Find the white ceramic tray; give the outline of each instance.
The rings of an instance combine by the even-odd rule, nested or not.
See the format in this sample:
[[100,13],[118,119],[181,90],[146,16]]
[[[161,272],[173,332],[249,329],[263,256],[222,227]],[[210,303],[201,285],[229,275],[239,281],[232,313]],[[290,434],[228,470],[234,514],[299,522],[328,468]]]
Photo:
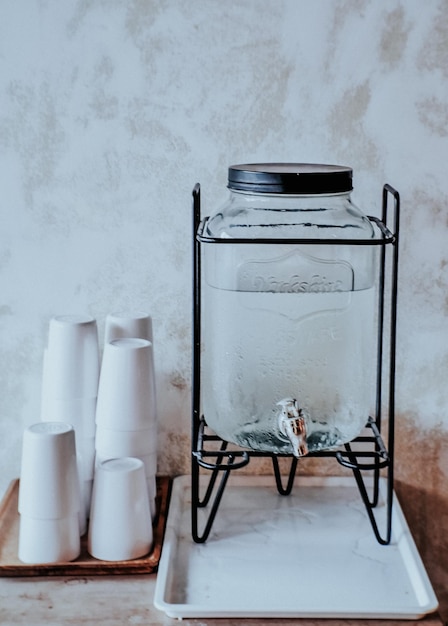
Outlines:
[[[297,477],[292,495],[285,497],[277,493],[273,477],[230,476],[209,540],[203,544],[195,544],[191,537],[190,476],[182,476],[174,480],[166,531],[158,573],[154,601],[155,607],[176,618],[223,617],[256,618],[299,618],[418,619],[436,610],[438,603],[396,497],[393,509],[393,540],[390,546],[381,546],[375,539],[357,488],[352,477]],[[379,514],[384,513],[384,507],[379,506]]]

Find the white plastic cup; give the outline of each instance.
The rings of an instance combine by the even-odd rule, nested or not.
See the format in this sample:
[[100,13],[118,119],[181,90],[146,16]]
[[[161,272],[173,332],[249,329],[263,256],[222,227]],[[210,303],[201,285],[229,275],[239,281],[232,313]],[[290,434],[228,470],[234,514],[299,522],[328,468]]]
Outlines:
[[[139,455],[133,454],[134,458],[137,458],[143,462],[145,469],[145,474],[150,480],[155,479],[156,474],[157,470],[157,454],[155,453],[145,455]],[[103,453],[97,450],[95,460],[95,465],[96,469],[102,462],[115,458],[120,458],[115,455]]]
[[157,471],[157,448],[152,429],[141,431],[115,431],[98,427],[95,442],[96,453],[95,456],[95,463],[96,467],[103,461],[108,459],[124,457],[133,457],[138,458],[144,463],[146,476],[155,476]]
[[107,315],[105,323],[105,345],[113,340],[121,338],[141,338],[153,342],[152,318],[146,313],[141,311],[123,311],[125,312],[112,313]]
[[98,333],[96,321],[92,317],[83,315],[64,315],[54,317],[50,320],[47,349],[44,354],[44,362],[42,392],[44,406],[48,398],[61,398],[70,400],[78,398],[91,398],[96,396],[99,376],[99,354]]
[[[148,494],[152,519],[155,519],[156,509],[155,501],[156,493],[156,482],[157,460],[157,454],[153,454],[136,456],[135,454],[133,458],[137,458],[143,463],[147,485]],[[97,451],[95,465],[97,468],[102,463],[115,457],[111,455],[103,454],[103,455],[98,452]]]
[[157,445],[155,424],[153,428],[137,431],[115,430],[104,428],[101,426],[97,426],[95,445],[97,453],[104,457],[113,458],[126,456],[137,457],[150,454],[157,455]]
[[[96,402],[96,398],[76,399],[70,400],[55,398],[48,401],[42,411],[41,418],[44,422],[62,422],[73,425],[75,432],[76,448],[79,477],[81,488],[81,504],[86,500],[87,494],[84,489],[83,485],[86,480],[93,480],[95,456],[95,433],[96,427],[95,420]],[[82,511],[80,518],[81,528],[81,534],[85,533],[89,506],[81,507]]]
[[73,425],[77,435],[82,438],[90,438],[95,436],[96,426],[95,422],[97,397],[96,396],[97,390],[94,397],[76,398],[67,399],[55,397],[48,393],[48,384],[47,388],[42,390],[42,402],[41,417],[42,421],[61,421]]
[[137,431],[114,431],[98,427],[95,443],[96,450],[95,461],[96,468],[104,461],[110,459],[124,457],[134,457],[139,459],[143,462],[148,486],[148,490],[152,519],[155,517],[155,479],[157,471],[157,448],[153,430]]
[[56,563],[72,561],[80,555],[80,537],[78,516],[74,515],[60,519],[35,519],[21,514],[19,525],[19,539],[18,556],[22,562],[30,564]]
[[142,461],[144,465],[148,489],[148,493],[152,519],[155,517],[155,487],[156,483],[155,479],[157,470],[157,449],[155,439],[152,430],[144,431],[114,431],[98,427],[95,443],[96,450],[95,465],[97,467],[103,462],[109,459],[124,457],[135,457]]
[[19,513],[30,518],[46,520],[67,518],[78,514],[80,509],[80,492],[76,456],[75,433],[72,426],[59,422],[40,422],[29,427],[24,431],[23,440],[19,493]]
[[112,459],[102,462],[96,469],[93,487],[90,521],[88,536],[88,552],[95,558],[107,561],[119,561],[136,559],[145,555],[150,551],[153,540],[152,522],[143,462],[130,456],[125,458]]
[[104,349],[98,391],[96,414],[96,420],[97,426],[113,430],[131,431],[146,430],[153,427],[156,421],[156,409],[155,386],[152,344],[147,340],[136,338],[122,338],[107,343]]

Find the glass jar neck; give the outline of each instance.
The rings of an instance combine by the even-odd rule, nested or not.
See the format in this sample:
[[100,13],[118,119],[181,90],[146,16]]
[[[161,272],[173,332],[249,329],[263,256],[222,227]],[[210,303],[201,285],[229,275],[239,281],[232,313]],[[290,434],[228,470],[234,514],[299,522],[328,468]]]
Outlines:
[[240,197],[242,196],[247,197],[254,197],[261,198],[265,197],[271,199],[288,199],[288,198],[296,200],[302,198],[329,198],[350,197],[351,191],[335,193],[309,194],[295,194],[255,192],[251,192],[247,191],[237,190],[229,188],[230,194]]
[[245,208],[249,208],[253,207],[259,209],[274,210],[308,210],[328,208],[329,209],[341,208],[351,202],[350,198],[351,192],[312,194],[286,194],[264,193],[251,192],[229,189],[229,198],[231,205],[237,205]]

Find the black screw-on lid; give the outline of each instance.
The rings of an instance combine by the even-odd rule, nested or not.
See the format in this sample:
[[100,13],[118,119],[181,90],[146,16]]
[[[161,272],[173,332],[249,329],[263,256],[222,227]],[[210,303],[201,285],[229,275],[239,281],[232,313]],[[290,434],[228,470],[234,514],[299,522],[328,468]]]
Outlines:
[[323,194],[348,192],[352,190],[352,171],[350,167],[335,165],[288,163],[262,163],[258,164],[230,165],[228,172],[228,187],[233,190],[250,191],[260,193],[289,194]]

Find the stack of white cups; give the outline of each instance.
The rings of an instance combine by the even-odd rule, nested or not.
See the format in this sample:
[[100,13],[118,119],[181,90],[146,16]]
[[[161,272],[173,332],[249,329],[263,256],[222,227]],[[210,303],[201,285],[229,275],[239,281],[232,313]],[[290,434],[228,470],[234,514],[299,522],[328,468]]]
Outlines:
[[45,422],[62,422],[72,425],[75,431],[78,470],[81,496],[80,527],[81,536],[86,532],[93,481],[95,452],[95,420],[100,364],[97,323],[91,316],[77,315],[55,316],[50,320],[48,342],[44,355],[42,391],[41,420]]
[[151,318],[146,314],[125,313],[107,315],[105,330],[105,342],[99,382],[96,415],[96,468],[103,461],[116,458],[129,457],[140,459],[144,465],[151,515],[154,520],[156,509],[157,430],[156,401]]
[[18,554],[21,561],[28,563],[53,563],[75,560],[80,554],[79,514],[80,508],[80,498],[75,445],[75,434],[72,426],[58,422],[39,423],[28,427],[24,432],[18,506],[20,517]]

